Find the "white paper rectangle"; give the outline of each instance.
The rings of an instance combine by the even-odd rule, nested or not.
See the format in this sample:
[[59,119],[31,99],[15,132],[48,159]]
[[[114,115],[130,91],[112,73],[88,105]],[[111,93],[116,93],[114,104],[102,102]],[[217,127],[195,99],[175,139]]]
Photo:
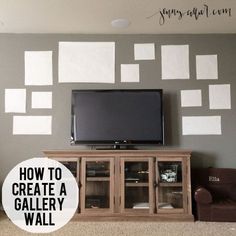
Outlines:
[[174,79],[189,79],[189,45],[164,45],[162,46],[161,47],[161,51],[162,71],[162,78],[163,80]]
[[209,103],[210,109],[231,109],[231,99],[230,84],[217,84],[215,85],[209,85]]
[[139,64],[121,64],[121,82],[137,82],[141,81],[139,79]]
[[51,109],[52,107],[52,92],[32,92],[31,103],[32,108],[35,109],[33,108],[44,109]]
[[185,135],[220,135],[222,134],[221,127],[221,116],[183,116],[182,119],[182,134]]
[[135,60],[155,60],[155,44],[153,43],[145,43],[143,44],[134,44],[134,56]]
[[77,82],[88,83],[115,83],[115,42],[59,42],[59,83],[73,83]]
[[52,133],[52,116],[14,116],[13,119],[13,135],[51,135]]
[[214,79],[218,79],[218,76],[217,55],[197,55],[196,58],[196,67],[197,79],[199,80]]
[[53,83],[52,68],[52,51],[26,51],[25,54],[25,85],[52,85]]
[[5,89],[5,112],[8,113],[25,113],[26,111],[26,89]]
[[181,107],[197,107],[202,106],[202,99],[201,90],[181,90]]

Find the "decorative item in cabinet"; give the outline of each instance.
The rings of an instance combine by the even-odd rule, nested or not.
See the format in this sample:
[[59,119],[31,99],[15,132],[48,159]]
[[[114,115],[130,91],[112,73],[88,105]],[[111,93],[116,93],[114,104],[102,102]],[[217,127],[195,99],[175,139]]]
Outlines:
[[177,162],[159,162],[158,166],[159,168],[159,176],[160,182],[165,183],[172,183],[181,182],[182,180],[182,171],[181,164]]
[[86,176],[89,177],[108,177],[110,176],[109,163],[109,162],[94,161],[92,162],[87,162],[86,167]]

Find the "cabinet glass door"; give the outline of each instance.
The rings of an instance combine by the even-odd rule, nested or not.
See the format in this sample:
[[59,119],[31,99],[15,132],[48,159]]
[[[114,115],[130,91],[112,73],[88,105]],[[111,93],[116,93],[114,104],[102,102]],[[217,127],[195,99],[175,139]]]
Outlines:
[[135,159],[123,159],[121,165],[121,205],[121,210],[126,212],[133,211],[142,211],[151,212],[153,208],[153,196],[152,187],[149,186],[152,181],[152,161],[147,158],[145,159]]
[[[76,158],[70,157],[68,158],[54,158],[52,159],[56,160],[62,164],[68,169],[69,169],[69,170],[75,178],[77,182],[79,188],[80,184],[79,184],[80,182],[79,159],[80,158]],[[79,199],[79,203],[78,207],[77,212],[80,212],[80,201]],[[71,180],[65,179],[63,180],[65,181],[69,181]],[[71,199],[71,203],[72,202],[75,200]],[[56,188],[60,186],[56,185]],[[56,165],[55,167],[57,167]]]
[[184,185],[182,180],[183,180],[182,174],[183,172],[183,168],[182,161],[158,161],[157,164],[157,211],[168,211],[166,210],[173,211],[183,211],[184,206],[183,205],[183,187]]
[[79,159],[77,158],[54,158],[54,160],[56,160],[62,164],[68,169],[70,170],[72,174],[76,179],[78,182],[79,180]]
[[78,172],[78,161],[66,160],[68,161],[60,161],[60,163],[62,163],[65,167],[69,169],[74,177],[78,180],[79,177]]
[[112,211],[114,199],[113,198],[114,193],[113,186],[113,174],[114,164],[112,159],[108,159],[100,158],[99,159],[83,158],[82,161],[82,170],[85,170],[83,174],[82,187],[83,208],[82,211],[88,211],[103,212]]

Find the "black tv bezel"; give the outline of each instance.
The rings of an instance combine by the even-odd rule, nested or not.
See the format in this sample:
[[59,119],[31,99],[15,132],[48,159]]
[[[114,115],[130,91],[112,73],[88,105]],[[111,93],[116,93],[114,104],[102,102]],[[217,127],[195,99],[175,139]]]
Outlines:
[[[164,145],[164,122],[163,101],[163,89],[93,89],[95,90],[87,89],[76,89],[71,91],[71,139],[70,144],[73,145],[79,145],[100,146],[105,146],[109,145],[120,146],[134,146],[138,145],[140,146],[153,145],[157,145],[161,146]],[[73,128],[74,127],[73,104],[72,99],[73,101],[73,93],[80,92],[115,92],[113,91],[124,92],[136,92],[141,91],[139,92],[145,91],[156,92],[160,93],[161,103],[161,125],[162,123],[161,132],[162,140],[127,140],[101,140],[97,141],[87,140],[75,140]]]

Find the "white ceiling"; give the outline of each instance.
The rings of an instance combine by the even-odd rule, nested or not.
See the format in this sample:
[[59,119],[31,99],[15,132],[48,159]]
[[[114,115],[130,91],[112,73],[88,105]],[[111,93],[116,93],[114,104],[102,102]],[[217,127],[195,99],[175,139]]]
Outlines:
[[[165,34],[188,33],[236,33],[236,0],[141,0],[17,0],[0,0],[0,33],[70,33],[103,34]],[[204,4],[208,5],[210,10],[213,9],[232,8],[232,17],[222,16],[200,17],[198,20],[185,16],[181,21],[174,17],[167,19],[164,25],[159,25],[159,20],[160,16],[159,9],[167,8],[170,9],[179,9],[185,11],[194,7],[198,7],[198,9],[202,9]],[[131,23],[129,27],[124,29],[116,29],[111,27],[111,21],[118,18],[127,18]],[[153,18],[147,18],[154,14]]]

